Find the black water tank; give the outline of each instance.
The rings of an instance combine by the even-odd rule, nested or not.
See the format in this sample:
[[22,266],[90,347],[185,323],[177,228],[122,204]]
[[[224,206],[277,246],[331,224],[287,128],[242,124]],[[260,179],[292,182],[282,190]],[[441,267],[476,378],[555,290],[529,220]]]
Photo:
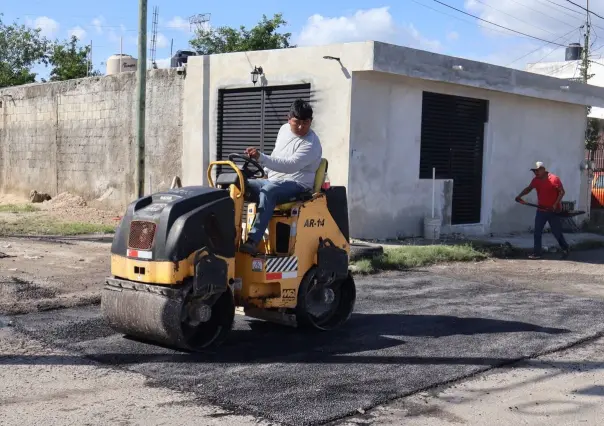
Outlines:
[[186,51],[178,50],[175,55],[171,58],[171,67],[175,68],[176,67],[182,66],[183,64],[187,63],[189,55],[190,56],[196,56],[196,52],[192,51]]
[[565,60],[568,61],[572,61],[581,59],[582,49],[581,45],[578,43],[571,43],[566,49],[565,56]]

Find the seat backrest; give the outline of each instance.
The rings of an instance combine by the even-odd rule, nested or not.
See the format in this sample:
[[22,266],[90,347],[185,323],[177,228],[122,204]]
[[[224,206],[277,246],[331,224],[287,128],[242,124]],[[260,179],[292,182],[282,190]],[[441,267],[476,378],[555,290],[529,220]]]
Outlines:
[[322,158],[319,166],[316,172],[314,182],[313,193],[317,193],[321,191],[322,186],[325,181],[326,176],[328,167],[328,162],[326,158]]

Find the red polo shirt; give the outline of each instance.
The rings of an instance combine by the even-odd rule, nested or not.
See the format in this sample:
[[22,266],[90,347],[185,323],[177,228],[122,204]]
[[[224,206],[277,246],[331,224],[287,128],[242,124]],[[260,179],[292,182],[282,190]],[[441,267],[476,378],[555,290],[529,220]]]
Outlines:
[[548,208],[553,208],[559,194],[559,190],[563,187],[560,179],[555,175],[548,172],[547,178],[541,179],[534,177],[530,184],[530,187],[536,189],[538,198],[538,205]]

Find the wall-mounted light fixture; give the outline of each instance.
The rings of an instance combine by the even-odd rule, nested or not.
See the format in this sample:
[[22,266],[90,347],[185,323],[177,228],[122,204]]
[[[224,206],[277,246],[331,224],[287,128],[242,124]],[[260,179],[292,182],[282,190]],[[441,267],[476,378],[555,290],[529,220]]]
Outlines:
[[340,58],[332,56],[323,56],[323,59],[334,60],[338,61],[339,62],[340,62]]
[[251,76],[253,84],[256,85],[259,76],[262,75],[263,75],[263,68],[261,67],[257,67],[255,66],[253,71],[251,72]]

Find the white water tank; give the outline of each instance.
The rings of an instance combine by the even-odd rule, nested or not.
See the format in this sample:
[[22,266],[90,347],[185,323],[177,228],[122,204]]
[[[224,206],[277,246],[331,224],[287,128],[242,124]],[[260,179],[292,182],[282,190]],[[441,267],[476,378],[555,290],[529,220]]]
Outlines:
[[[136,71],[137,67],[137,59],[129,55],[125,54],[116,54],[109,57],[107,61],[106,75],[111,75],[116,74],[121,72]],[[120,57],[121,59],[121,70],[120,67]]]

